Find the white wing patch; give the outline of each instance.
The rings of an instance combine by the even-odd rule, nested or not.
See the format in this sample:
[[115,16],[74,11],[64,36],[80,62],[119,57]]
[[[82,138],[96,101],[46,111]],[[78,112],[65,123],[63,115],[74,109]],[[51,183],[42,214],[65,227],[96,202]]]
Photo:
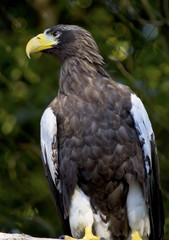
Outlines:
[[44,161],[44,164],[48,164],[51,175],[54,182],[55,184],[55,180],[56,174],[55,176],[56,171],[56,167],[54,165],[54,156],[55,158],[58,153],[57,152],[57,148],[53,148],[53,146],[57,133],[57,124],[56,117],[53,112],[51,108],[50,107],[46,109],[42,116],[40,126],[41,124],[41,148]]
[[131,102],[132,104],[131,113],[133,117],[135,124],[135,126],[139,134],[139,139],[142,145],[143,152],[147,174],[149,174],[151,167],[152,163],[151,162],[151,140],[154,140],[154,135],[150,121],[147,113],[142,102],[141,101],[135,94],[131,94]]

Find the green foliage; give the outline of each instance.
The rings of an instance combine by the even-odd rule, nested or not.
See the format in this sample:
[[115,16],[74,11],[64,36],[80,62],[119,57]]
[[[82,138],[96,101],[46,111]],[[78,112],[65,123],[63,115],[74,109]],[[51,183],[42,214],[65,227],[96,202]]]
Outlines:
[[10,232],[16,231],[23,232],[36,236],[58,236],[61,232],[60,223],[49,192],[41,160],[39,141],[39,124],[41,115],[44,109],[57,94],[60,64],[50,56],[35,54],[30,61],[25,54],[25,46],[29,39],[46,29],[59,23],[77,24],[89,30],[93,35],[105,60],[107,70],[115,80],[130,86],[142,99],[149,114],[156,136],[160,160],[162,189],[166,216],[165,239],[169,239],[169,191],[168,187],[169,177],[168,171],[169,165],[168,137],[169,133],[169,110],[168,106],[169,98],[169,38],[167,9],[163,1],[111,0],[92,0],[88,1],[80,0],[64,0],[60,1],[46,0],[41,1],[37,0],[33,1],[27,0],[17,1],[2,0],[0,6],[0,122],[0,230]]

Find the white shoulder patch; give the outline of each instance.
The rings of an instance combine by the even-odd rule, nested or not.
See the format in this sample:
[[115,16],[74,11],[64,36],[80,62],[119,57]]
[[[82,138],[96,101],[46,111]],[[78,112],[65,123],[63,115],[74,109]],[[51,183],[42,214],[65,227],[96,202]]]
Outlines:
[[51,175],[54,182],[55,184],[55,172],[56,170],[54,166],[54,161],[53,156],[56,155],[57,155],[57,149],[53,149],[53,144],[56,138],[57,132],[57,121],[56,117],[53,112],[51,108],[47,108],[44,112],[42,116],[40,124],[41,126],[41,147],[43,158],[45,164],[48,164]]
[[145,165],[147,173],[148,174],[150,170],[151,166],[151,140],[154,140],[154,134],[152,128],[151,123],[149,119],[148,115],[142,102],[135,94],[131,94],[131,101],[132,105],[131,112],[132,115],[135,123],[135,126],[139,134],[139,139],[142,145],[143,153],[144,155]]

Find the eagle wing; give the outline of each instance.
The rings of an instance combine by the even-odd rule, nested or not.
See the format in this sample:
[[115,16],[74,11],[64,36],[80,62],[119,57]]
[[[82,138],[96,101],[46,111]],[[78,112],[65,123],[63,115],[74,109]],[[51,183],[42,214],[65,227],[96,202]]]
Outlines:
[[131,113],[133,117],[136,129],[142,149],[145,167],[147,176],[147,180],[143,184],[143,190],[145,199],[149,207],[149,212],[151,227],[151,232],[150,239],[162,239],[163,235],[164,215],[163,205],[162,201],[160,181],[160,171],[159,166],[157,149],[155,140],[155,136],[147,113],[141,101],[135,94],[131,94],[131,100],[132,104]]
[[58,175],[58,151],[57,130],[57,115],[55,115],[51,107],[49,106],[44,112],[41,119],[41,151],[42,159],[45,170],[45,172],[51,192],[59,214],[64,232],[64,234],[70,234],[69,219],[64,219],[64,209],[61,197],[60,181]]

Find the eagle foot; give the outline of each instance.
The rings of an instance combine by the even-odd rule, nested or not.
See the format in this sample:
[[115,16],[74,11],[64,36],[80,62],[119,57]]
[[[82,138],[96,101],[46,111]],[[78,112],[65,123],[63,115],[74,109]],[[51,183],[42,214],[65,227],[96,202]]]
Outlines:
[[[107,240],[103,237],[100,237],[94,236],[91,230],[91,228],[87,227],[85,229],[85,236],[82,238],[77,240]],[[76,240],[78,239],[65,235],[61,235],[59,238],[59,239],[72,240]],[[135,240],[140,240],[138,239],[132,239]]]
[[141,238],[139,233],[136,229],[136,231],[132,232],[131,238],[133,239],[131,240],[142,240],[142,238]]

